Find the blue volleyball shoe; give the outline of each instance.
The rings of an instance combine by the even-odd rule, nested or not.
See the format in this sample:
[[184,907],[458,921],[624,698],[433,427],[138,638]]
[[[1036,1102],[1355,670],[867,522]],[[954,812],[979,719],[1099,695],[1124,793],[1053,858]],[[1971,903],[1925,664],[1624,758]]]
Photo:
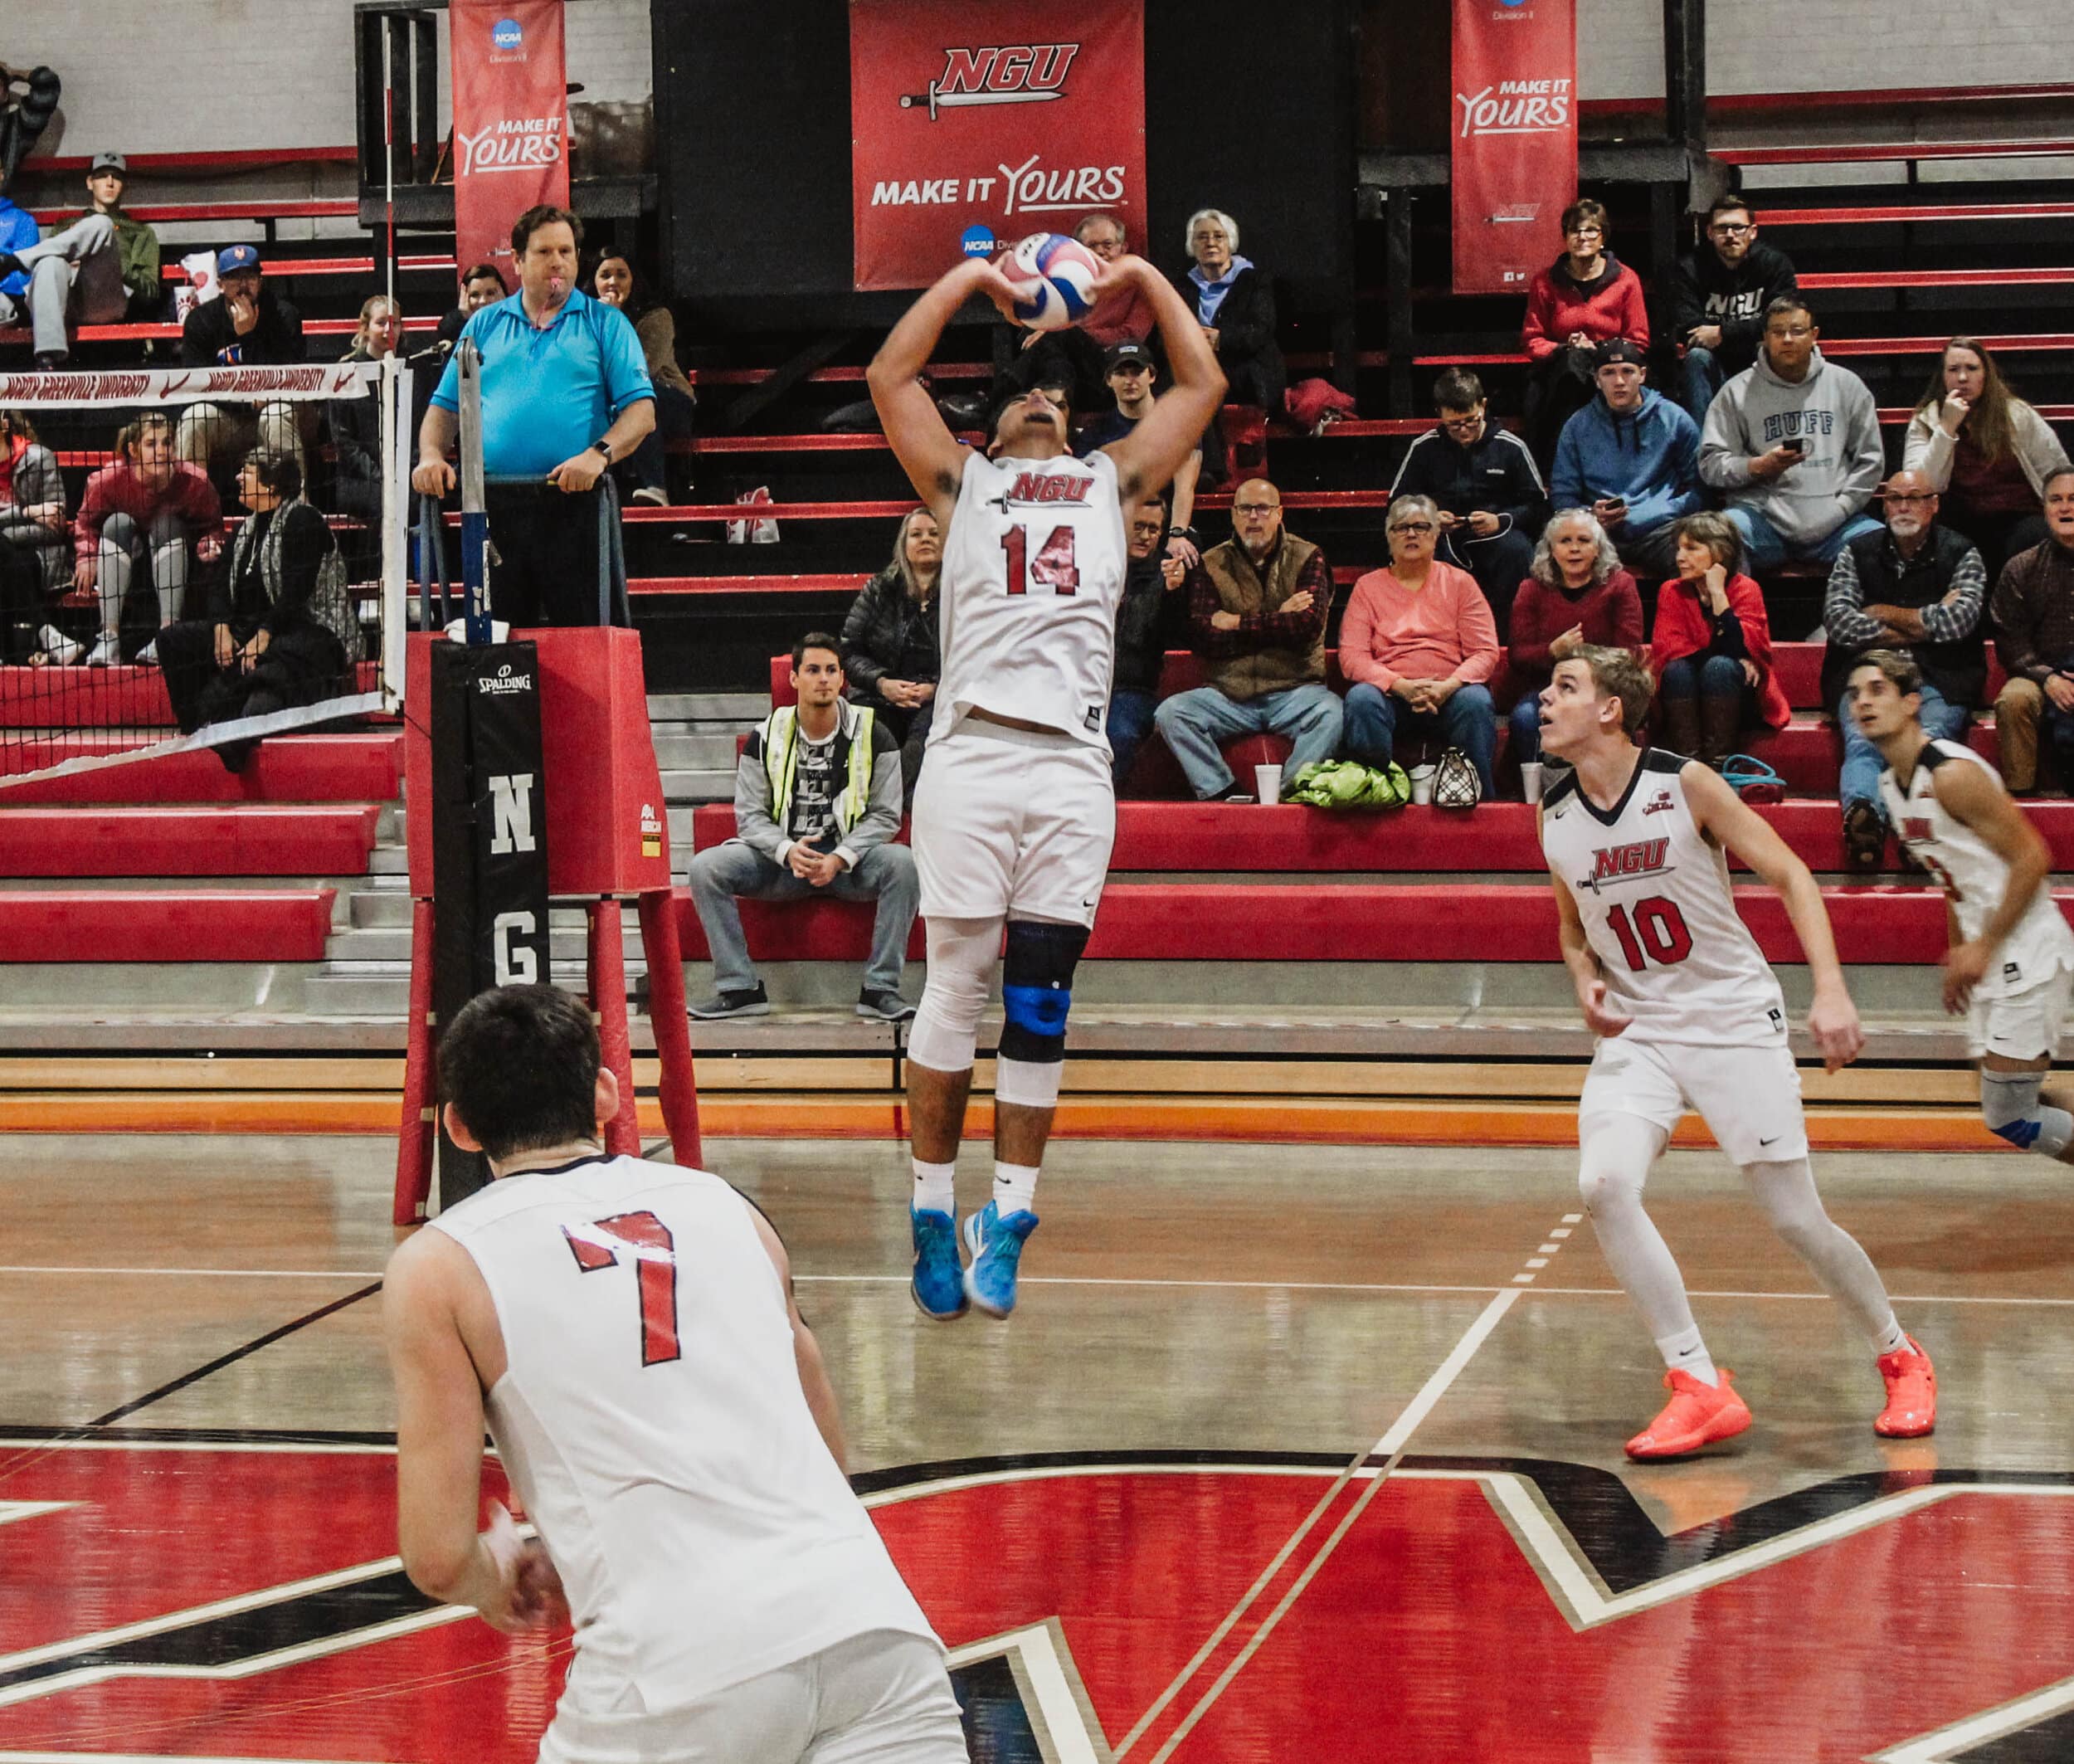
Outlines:
[[1036,1215],[1025,1209],[1002,1217],[991,1199],[981,1211],[969,1216],[964,1224],[965,1241],[972,1258],[964,1274],[964,1292],[971,1302],[988,1315],[1006,1318],[1016,1304],[1019,1260],[1025,1242],[1039,1223]]
[[915,1303],[924,1315],[936,1320],[951,1320],[962,1315],[968,1307],[964,1274],[958,1253],[957,1228],[952,1215],[945,1211],[911,1208],[911,1226],[915,1255],[910,1288]]

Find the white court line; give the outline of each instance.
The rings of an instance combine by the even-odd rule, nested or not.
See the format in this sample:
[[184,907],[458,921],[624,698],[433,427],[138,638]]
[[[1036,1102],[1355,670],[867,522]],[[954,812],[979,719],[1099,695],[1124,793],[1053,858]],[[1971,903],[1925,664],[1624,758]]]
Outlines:
[[1154,1756],[1150,1764],[1163,1764],[1263,1644],[1388,1479],[1413,1431],[1421,1424],[1520,1295],[1517,1289],[1499,1290],[1372,1449],[1349,1464],[1257,1580],[1115,1749],[1122,1760],[1207,1660],[1278,1573],[1297,1547],[1353,1476],[1376,1455],[1388,1459],[1346,1515],[1301,1572],[1295,1582]]
[[[1427,1283],[1331,1282],[1297,1279],[1236,1279],[1025,1275],[1021,1284],[1030,1286],[1141,1287],[1151,1289],[1484,1295],[1510,1289],[1491,1285]],[[16,1265],[0,1266],[0,1275],[50,1274],[281,1279],[380,1279],[385,1270],[300,1270],[73,1266]],[[1945,1294],[1892,1294],[1893,1304],[1994,1305],[2049,1308],[2074,1308],[2074,1297],[2037,1297]],[[1820,1291],[1784,1292],[1736,1289],[1691,1289],[1689,1297],[1711,1299],[1810,1301],[1828,1299]],[[907,1286],[911,1281],[908,1274],[796,1274],[795,1283]],[[1598,1289],[1535,1285],[1536,1295],[1625,1298],[1618,1287]],[[1515,1276],[1513,1280],[1531,1284],[1531,1276]],[[1547,1234],[1552,1239],[1568,1235],[1558,1229]],[[1548,1253],[1546,1243],[1536,1253]]]

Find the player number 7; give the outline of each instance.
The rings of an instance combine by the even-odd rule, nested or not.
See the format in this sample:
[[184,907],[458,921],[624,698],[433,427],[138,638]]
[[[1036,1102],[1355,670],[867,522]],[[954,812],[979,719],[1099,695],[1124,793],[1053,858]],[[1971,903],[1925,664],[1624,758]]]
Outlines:
[[642,1363],[645,1367],[676,1361],[681,1357],[678,1323],[677,1274],[672,1233],[654,1212],[646,1210],[610,1216],[585,1227],[562,1227],[580,1270],[586,1274],[619,1265],[622,1249],[635,1258],[642,1328]]

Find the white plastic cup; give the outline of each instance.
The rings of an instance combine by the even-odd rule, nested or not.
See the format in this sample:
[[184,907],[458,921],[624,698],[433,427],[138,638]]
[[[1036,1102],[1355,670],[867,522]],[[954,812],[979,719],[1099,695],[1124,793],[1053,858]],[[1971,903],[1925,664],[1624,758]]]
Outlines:
[[1537,762],[1521,762],[1521,769],[1524,800],[1529,803],[1536,803],[1541,799],[1544,786],[1544,772],[1542,765]]
[[1279,764],[1259,764],[1254,768],[1258,802],[1268,805],[1277,804],[1280,802],[1283,767]]
[[1416,805],[1428,805],[1431,802],[1438,764],[1428,763],[1409,768],[1408,774],[1410,788],[1410,801]]

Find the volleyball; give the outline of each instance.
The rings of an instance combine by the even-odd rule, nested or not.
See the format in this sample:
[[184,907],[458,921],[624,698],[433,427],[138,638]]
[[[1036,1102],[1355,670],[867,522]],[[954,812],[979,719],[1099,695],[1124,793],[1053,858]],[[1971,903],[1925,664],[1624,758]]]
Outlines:
[[1063,329],[1083,319],[1092,309],[1103,265],[1088,248],[1069,236],[1042,232],[1027,236],[1005,251],[996,263],[1019,292],[1014,314],[1017,323],[1034,330]]

